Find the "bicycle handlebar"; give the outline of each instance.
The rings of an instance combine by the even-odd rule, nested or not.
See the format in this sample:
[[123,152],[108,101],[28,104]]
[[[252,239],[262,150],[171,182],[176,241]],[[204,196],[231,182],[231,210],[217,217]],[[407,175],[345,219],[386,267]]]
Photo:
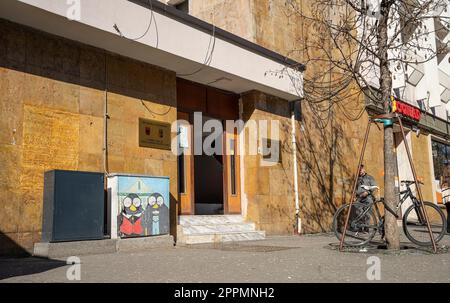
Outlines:
[[[401,183],[407,185],[415,184],[415,181],[406,180],[402,180]],[[424,183],[420,181],[417,181],[419,184],[424,185]]]

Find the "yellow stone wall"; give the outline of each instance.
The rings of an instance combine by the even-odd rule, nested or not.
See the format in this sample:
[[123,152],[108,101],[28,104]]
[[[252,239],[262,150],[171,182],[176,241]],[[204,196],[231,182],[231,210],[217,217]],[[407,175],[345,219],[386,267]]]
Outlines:
[[[333,113],[326,123],[318,118],[316,114],[311,113],[311,107],[305,102],[303,108],[303,116],[299,146],[298,155],[300,163],[300,180],[301,214],[303,229],[303,233],[310,233],[330,231],[333,215],[339,206],[349,201],[353,187],[353,183],[368,121],[368,117],[365,112],[361,118],[355,121],[350,121],[348,115],[353,114],[348,112],[344,115],[341,108],[335,108]],[[383,131],[372,125],[363,161],[367,172],[375,178],[377,184],[383,187],[383,161],[382,143]]]
[[171,180],[171,194],[172,222],[176,222],[175,212],[177,192],[177,157],[168,151],[138,147],[138,117],[168,122],[176,121],[176,77],[174,73],[62,39],[4,21],[0,22],[0,168],[0,253],[21,253],[25,249],[30,250],[35,242],[40,240],[42,216],[43,175],[46,170],[59,169],[103,172],[104,105],[106,96],[105,89],[105,74],[107,79],[108,95],[108,156],[107,167],[109,172],[131,173],[169,176]]
[[414,163],[417,175],[420,181],[421,181],[425,184],[421,186],[421,189],[424,201],[428,201],[433,202],[433,197],[431,168],[432,163],[430,163],[430,154],[431,150],[429,150],[428,145],[428,135],[422,134],[421,133],[418,137],[415,133],[411,133],[411,146],[413,158]]
[[[294,195],[291,132],[291,123],[288,103],[284,100],[269,96],[259,92],[253,91],[243,95],[243,119],[247,124],[245,138],[244,174],[245,176],[244,185],[247,202],[247,219],[255,223],[259,229],[265,230],[267,234],[293,234],[295,227],[295,204]],[[254,129],[249,126],[248,120],[258,121],[268,121],[268,133],[263,132],[262,137],[276,139],[270,128],[271,120],[278,120],[280,128],[279,136],[281,153],[281,162],[271,165],[263,160],[261,154],[251,155],[250,134]]]
[[[363,109],[364,102],[361,95],[353,98],[333,107],[332,112],[322,110],[328,107],[327,100],[321,104],[322,112],[318,113],[316,105],[303,101],[302,109],[303,113],[301,122],[297,122],[298,136],[297,154],[299,161],[299,183],[302,230],[306,233],[329,231],[331,227],[331,221],[336,208],[343,203],[347,202],[351,193],[352,181],[356,167],[368,118],[366,113],[360,114]],[[224,0],[220,1],[198,0],[190,7],[190,14],[221,26],[226,30],[262,46],[304,63],[305,53],[302,49],[305,39],[309,38],[309,32],[315,30],[282,0],[252,0],[242,1]],[[292,233],[295,220],[294,198],[292,184],[292,169],[283,162],[283,174],[276,172],[283,178],[281,182],[269,178],[271,169],[260,167],[257,160],[247,156],[244,163],[246,176],[254,176],[253,181],[246,177],[246,189],[248,197],[248,217],[269,233]],[[382,185],[383,181],[382,131],[373,126],[366,153],[365,162],[367,169],[375,178],[378,184]],[[277,113],[277,109],[288,106],[286,102],[266,109],[262,114],[257,110],[247,115],[252,118],[261,117],[279,120],[290,127],[290,121]],[[280,186],[279,192],[289,192],[285,198],[274,197],[270,190],[271,183]],[[305,73],[312,75],[321,66],[309,64]],[[308,10],[307,1],[297,1],[297,9]],[[290,148],[290,137],[283,143]],[[270,216],[269,209],[275,214],[273,218],[265,218]],[[291,159],[291,153],[287,151],[286,159]],[[236,15],[242,16],[238,21]],[[267,98],[263,96],[256,97],[252,98]]]
[[249,18],[253,12],[254,1],[244,0],[196,0],[194,1],[190,1],[190,14],[195,16],[198,18],[213,24],[217,27],[221,28],[233,33],[239,33],[242,38],[252,41],[255,39],[254,21]]
[[[322,125],[311,112],[307,102],[302,104],[302,121],[296,121],[297,137],[296,151],[298,160],[300,211],[303,233],[310,233],[330,231],[332,218],[338,206],[349,201],[353,184],[352,182],[362,146],[363,138],[367,124],[367,115],[363,115],[358,123],[346,123],[342,114],[336,113],[327,125]],[[280,122],[281,157],[282,162],[274,166],[265,166],[261,164],[261,155],[249,155],[248,131],[246,133],[244,165],[245,173],[244,187],[248,205],[247,218],[269,234],[293,234],[295,227],[295,209],[291,133],[291,123],[288,102],[257,92],[250,92],[243,96],[243,115],[244,121],[276,120]],[[383,175],[382,132],[373,125],[371,131],[363,163],[379,185],[383,185]]]

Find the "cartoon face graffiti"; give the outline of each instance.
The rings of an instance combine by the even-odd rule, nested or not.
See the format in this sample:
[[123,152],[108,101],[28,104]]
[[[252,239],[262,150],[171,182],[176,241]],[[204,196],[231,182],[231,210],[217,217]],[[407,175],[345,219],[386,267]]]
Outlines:
[[121,215],[120,232],[125,235],[142,235],[143,233],[142,222],[142,218],[143,210],[141,198],[136,194],[130,192],[123,200],[123,209]]
[[130,193],[125,197],[123,201],[124,209],[124,213],[128,215],[136,215],[142,212],[142,202],[138,195],[133,193]]
[[149,198],[149,207],[153,208],[154,209],[153,213],[157,215],[159,214],[158,209],[164,204],[164,200],[163,196],[158,193],[154,193],[156,194],[152,194]]
[[148,200],[148,205],[145,211],[144,218],[146,229],[146,235],[153,235],[164,234],[169,233],[169,222],[168,218],[169,214],[169,210],[164,202],[164,198],[160,193],[151,194]]

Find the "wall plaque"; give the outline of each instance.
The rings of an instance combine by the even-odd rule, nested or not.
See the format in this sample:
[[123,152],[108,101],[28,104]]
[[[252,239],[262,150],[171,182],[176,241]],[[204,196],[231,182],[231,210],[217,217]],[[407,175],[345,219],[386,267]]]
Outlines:
[[188,132],[189,130],[188,126],[184,125],[180,125],[179,128],[179,147],[182,148],[189,148]]
[[139,118],[139,146],[142,147],[162,149],[167,150],[171,150],[171,124],[169,123],[152,120],[147,119]]

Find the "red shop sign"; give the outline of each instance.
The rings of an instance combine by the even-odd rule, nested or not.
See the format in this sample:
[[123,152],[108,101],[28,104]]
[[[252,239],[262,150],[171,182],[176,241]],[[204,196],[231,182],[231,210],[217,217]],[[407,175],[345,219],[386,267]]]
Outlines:
[[420,110],[414,107],[413,106],[398,100],[392,98],[392,112],[396,112],[401,114],[404,116],[408,117],[417,121],[420,121],[421,117],[421,113]]

